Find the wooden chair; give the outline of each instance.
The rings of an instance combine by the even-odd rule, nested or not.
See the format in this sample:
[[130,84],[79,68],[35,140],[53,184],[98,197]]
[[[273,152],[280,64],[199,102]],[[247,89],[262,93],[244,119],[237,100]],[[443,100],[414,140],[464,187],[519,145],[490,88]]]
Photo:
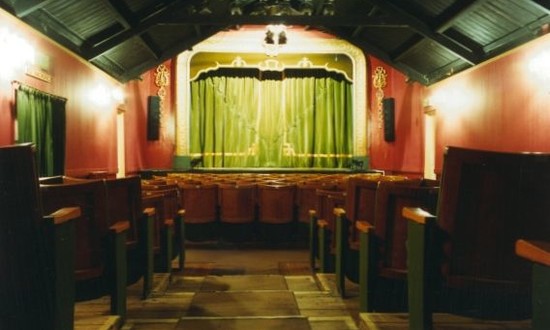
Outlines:
[[173,231],[174,222],[166,222],[167,218],[164,201],[164,197],[162,193],[157,193],[149,191],[142,191],[142,206],[145,214],[149,214],[154,218],[153,229],[153,235],[152,246],[154,257],[155,270],[166,273],[171,273],[171,262],[172,242],[166,243],[167,238],[171,239]]
[[164,205],[164,218],[162,228],[161,245],[162,243],[161,258],[164,260],[160,266],[161,271],[168,272],[171,265],[172,258],[179,257],[178,264],[180,270],[183,270],[185,257],[184,230],[183,215],[185,213],[181,207],[181,199],[179,187],[176,181],[168,178],[163,180],[158,178],[148,181],[142,179],[142,189],[144,193],[162,194]]
[[220,215],[220,223],[222,227],[223,237],[232,240],[242,241],[252,239],[254,231],[253,226],[255,222],[257,214],[256,207],[256,197],[257,189],[256,184],[245,183],[243,184],[218,184]]
[[76,281],[83,283],[95,280],[106,285],[104,290],[109,293],[111,301],[111,314],[118,315],[124,320],[126,315],[126,265],[125,232],[129,225],[121,223],[110,225],[107,222],[105,187],[103,181],[72,178],[60,176],[60,177],[41,178],[40,190],[44,211],[47,213],[57,209],[63,205],[80,207],[82,215],[75,224],[76,235],[75,266],[75,277]]
[[355,225],[359,221],[373,221],[375,215],[376,193],[381,182],[391,182],[409,185],[416,185],[420,184],[421,180],[410,180],[406,177],[402,176],[395,176],[383,175],[376,173],[371,173],[349,178],[346,187],[346,196],[343,208],[337,211],[335,215],[336,225],[331,237],[332,245],[335,246],[335,270],[338,286],[339,292],[344,296],[344,289],[343,285],[346,277],[357,284],[359,280],[359,249],[360,245],[359,234]]
[[[514,246],[517,239],[542,240],[550,238],[550,223],[547,219],[550,209],[550,155],[539,153],[509,153],[474,150],[455,147],[448,147],[445,153],[439,198],[436,217],[422,209],[406,208],[402,212],[408,219],[408,275],[410,327],[416,329],[429,329],[433,326],[431,316],[434,306],[455,313],[465,313],[482,318],[498,318],[525,317],[528,309],[530,266],[515,255]],[[436,306],[438,301],[452,302],[450,306]],[[467,306],[467,310],[462,309],[462,304]]]
[[257,185],[258,197],[258,221],[260,226],[261,236],[266,239],[272,241],[287,241],[292,240],[293,227],[295,216],[295,203],[296,185],[291,183],[283,184],[266,184],[262,183]]
[[[297,220],[299,236],[300,237],[307,240],[310,244],[310,250],[313,239],[314,239],[311,234],[311,225],[310,223],[311,219],[310,210],[315,209],[317,201],[317,197],[316,192],[318,189],[323,190],[334,190],[336,186],[331,182],[317,179],[315,180],[310,180],[298,183],[296,190],[296,199],[295,203],[297,208]],[[304,234],[300,233],[304,232]]]
[[336,241],[332,239],[334,233],[336,229],[336,216],[333,209],[344,207],[347,191],[337,190],[316,190],[317,200],[315,209],[310,211],[312,232],[310,237],[316,237],[316,244],[313,249],[310,249],[310,265],[312,270],[316,270],[316,261],[319,260],[319,271],[323,273],[334,272],[334,257],[336,249]]
[[[360,234],[359,263],[360,311],[364,312],[381,311],[403,310],[406,305],[406,282],[407,266],[406,261],[407,223],[402,214],[402,208],[407,207],[419,207],[435,213],[439,188],[434,186],[407,185],[402,182],[380,182],[376,194],[374,217],[371,221],[357,221],[356,225]],[[339,291],[344,293],[344,284],[342,279],[337,279],[338,286],[343,288]]]
[[533,330],[541,330],[550,329],[550,305],[550,242],[546,241],[529,241],[521,239],[516,241],[515,250],[516,254],[532,263],[532,284],[531,288],[532,294],[532,318],[531,325]]
[[0,147],[0,222],[0,329],[36,329],[57,330],[72,329],[74,324],[74,254],[75,240],[73,219],[80,217],[80,209],[74,207],[61,209],[47,216],[43,216],[35,159],[34,148],[31,144]]
[[218,238],[218,186],[215,184],[185,184],[179,184],[181,195],[181,206],[185,213],[185,238],[194,241],[198,241],[209,240]]
[[127,253],[128,267],[128,283],[133,283],[143,276],[143,298],[148,297],[152,291],[154,258],[153,253],[153,237],[154,215],[150,209],[148,213],[144,213],[142,206],[141,182],[139,176],[130,176],[126,177],[109,179],[103,179],[106,191],[105,195],[106,197],[107,221],[111,226],[117,223],[125,224],[128,228],[125,244]]

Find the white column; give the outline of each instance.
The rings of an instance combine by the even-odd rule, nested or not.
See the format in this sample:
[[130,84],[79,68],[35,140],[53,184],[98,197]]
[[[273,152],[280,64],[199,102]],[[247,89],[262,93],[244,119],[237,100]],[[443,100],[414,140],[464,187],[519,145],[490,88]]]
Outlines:
[[126,176],[125,159],[125,131],[124,118],[125,120],[124,113],[125,113],[124,109],[118,108],[117,111],[117,120],[116,124],[117,138],[117,172],[116,177],[118,178]]
[[426,107],[424,113],[425,130],[424,135],[424,177],[430,179],[436,179],[435,168],[435,154],[436,142],[435,138],[436,128],[436,122],[435,109],[428,107]]

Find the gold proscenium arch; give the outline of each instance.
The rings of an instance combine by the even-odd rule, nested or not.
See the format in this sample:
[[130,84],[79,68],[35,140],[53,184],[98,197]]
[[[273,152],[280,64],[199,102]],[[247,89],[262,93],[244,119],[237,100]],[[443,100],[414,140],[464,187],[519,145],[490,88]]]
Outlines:
[[[242,27],[237,31],[224,31],[194,46],[192,50],[181,53],[177,59],[176,122],[176,144],[174,162],[174,169],[190,169],[190,83],[200,72],[228,66],[219,62],[215,65],[202,68],[193,68],[191,64],[193,57],[200,53],[210,53],[225,56],[230,53],[235,55],[230,63],[232,67],[247,66],[253,65],[260,70],[284,70],[284,68],[309,67],[322,68],[339,72],[346,76],[353,84],[353,157],[368,165],[367,116],[367,99],[366,60],[362,51],[348,42],[323,33],[312,31],[297,27],[287,30],[287,43],[279,49],[279,54],[290,54],[299,55],[300,60],[292,64],[279,62],[277,57],[266,56],[262,41],[265,36],[265,27]],[[351,72],[323,63],[317,63],[310,61],[307,57],[315,57],[315,54],[325,54],[346,55],[351,63]],[[246,63],[239,54],[264,54],[266,59],[258,63]]]

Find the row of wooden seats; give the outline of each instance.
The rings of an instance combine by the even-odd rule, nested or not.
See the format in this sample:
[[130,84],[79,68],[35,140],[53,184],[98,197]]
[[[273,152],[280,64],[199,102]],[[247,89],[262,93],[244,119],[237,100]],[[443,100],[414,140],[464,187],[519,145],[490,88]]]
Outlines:
[[159,258],[155,258],[156,264],[156,269],[161,272],[170,273],[172,268],[172,260],[175,256],[179,256],[178,260],[179,264],[178,267],[181,271],[184,266],[185,255],[184,240],[184,230],[183,217],[185,212],[181,207],[181,201],[179,188],[176,184],[164,181],[148,182],[141,179],[142,195],[143,208],[152,208],[156,210],[154,215],[153,246],[153,252]]
[[[144,198],[141,188],[141,180],[137,175],[121,178],[97,179],[80,179],[63,176],[40,178],[40,191],[44,211],[49,212],[63,205],[78,206],[81,210],[82,215],[75,225],[75,279],[82,294],[78,295],[79,299],[86,299],[92,291],[93,297],[106,293],[111,297],[111,314],[119,315],[124,322],[126,314],[126,286],[143,278],[142,298],[147,298],[152,292],[154,264],[156,251],[161,260],[161,272],[169,272],[171,268],[171,253],[172,239],[171,234],[176,213],[168,214],[164,203],[164,195],[158,194]],[[160,249],[161,242],[170,249]],[[172,221],[166,221],[171,216]]]
[[[539,302],[531,303],[530,264],[516,255],[515,248],[519,239],[538,241],[548,240],[550,236],[550,202],[550,154],[540,153],[513,153],[472,150],[454,147],[448,147],[444,157],[440,196],[436,213],[432,214],[420,209],[404,209],[404,214],[408,219],[409,246],[408,259],[408,291],[410,327],[428,329],[432,327],[431,313],[435,309],[453,310],[454,306],[441,306],[440,302],[454,301],[457,305],[464,302],[471,314],[481,317],[527,318]],[[461,299],[453,299],[456,295]]]
[[[433,194],[422,197],[417,187],[404,186],[393,183],[379,183],[375,201],[386,204],[387,210],[376,213],[372,221],[354,221],[360,233],[360,264],[359,269],[361,311],[391,312],[395,306],[380,304],[385,300],[406,300],[401,307],[409,312],[409,328],[414,329],[429,329],[433,328],[432,313],[436,311],[487,319],[523,319],[533,317],[532,324],[534,329],[548,329],[550,321],[547,311],[550,306],[550,295],[547,289],[550,282],[550,243],[544,243],[550,236],[550,202],[550,154],[534,153],[507,153],[448,147],[445,154],[436,208],[433,204]],[[421,206],[408,205],[395,199],[391,202],[381,202],[388,191],[415,191],[407,199],[412,198],[427,204]],[[336,210],[336,224],[340,232],[345,232],[347,211],[345,207]],[[380,291],[383,281],[398,281],[406,291],[402,292]],[[535,263],[531,281],[531,266],[517,255]],[[337,280],[337,286],[343,291],[345,287],[341,276]],[[340,235],[340,245],[350,236]],[[426,187],[420,190],[429,191],[435,187]]]
[[315,260],[319,259],[321,272],[336,271],[339,291],[344,295],[343,286],[345,276],[354,281],[358,282],[358,262],[365,259],[359,257],[360,249],[358,223],[360,229],[371,223],[378,223],[378,239],[383,243],[387,238],[393,241],[396,251],[404,250],[404,242],[397,247],[399,240],[394,237],[403,232],[403,226],[396,217],[397,211],[404,206],[421,206],[434,205],[437,197],[437,182],[432,180],[418,179],[410,179],[400,176],[388,176],[381,175],[369,177],[350,178],[344,191],[318,191],[317,209],[312,210],[312,227],[317,229],[318,234],[317,251],[313,250],[311,254],[311,266],[315,270]]
[[258,223],[284,225],[300,222],[309,227],[309,218],[308,211],[315,200],[315,190],[320,188],[331,189],[342,185],[343,180],[347,179],[348,175],[295,175],[227,174],[212,177],[202,174],[198,175],[194,174],[188,175],[179,174],[162,177],[156,177],[150,180],[142,180],[143,187],[152,186],[159,184],[173,184],[178,186],[181,198],[181,207],[186,211],[186,223],[190,225],[209,224],[217,223],[233,225],[240,225]]

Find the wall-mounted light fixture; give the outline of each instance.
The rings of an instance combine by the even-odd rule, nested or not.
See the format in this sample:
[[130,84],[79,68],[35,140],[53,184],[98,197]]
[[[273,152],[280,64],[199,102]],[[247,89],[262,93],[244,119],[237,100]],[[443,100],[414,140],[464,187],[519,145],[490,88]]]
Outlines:
[[432,116],[435,115],[436,111],[436,109],[435,107],[432,103],[432,101],[430,97],[426,97],[423,101],[423,110],[424,114]]
[[98,84],[93,88],[89,91],[88,96],[91,102],[98,106],[102,107],[106,107],[110,105],[116,105],[120,110],[124,104],[125,100],[125,96],[121,88],[117,87],[108,87],[103,84]]
[[540,82],[546,85],[550,80],[550,51],[542,51],[531,59],[529,60],[528,65],[529,72],[533,75],[531,76],[535,78]]
[[273,57],[277,56],[279,54],[280,46],[285,45],[287,42],[286,26],[280,24],[275,25],[269,25],[266,27],[266,31],[263,44],[265,49],[266,55]]
[[6,29],[0,29],[0,79],[13,79],[17,72],[23,71],[26,66],[35,62],[35,50],[26,40],[18,36]]

